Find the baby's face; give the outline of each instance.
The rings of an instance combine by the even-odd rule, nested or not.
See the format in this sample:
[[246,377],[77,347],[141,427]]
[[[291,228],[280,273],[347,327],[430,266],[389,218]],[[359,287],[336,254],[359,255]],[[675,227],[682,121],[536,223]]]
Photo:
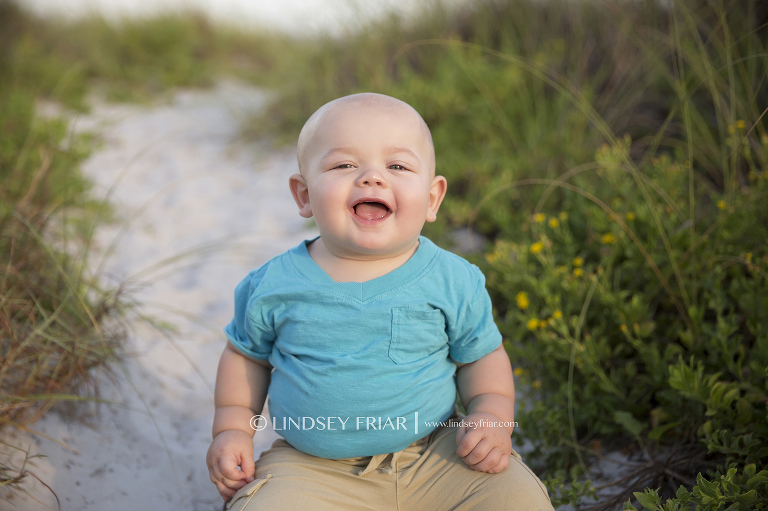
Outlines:
[[303,153],[302,176],[293,176],[291,186],[295,187],[294,179],[305,181],[308,198],[306,205],[299,204],[302,217],[314,216],[324,244],[334,255],[358,259],[378,259],[402,254],[415,246],[425,221],[434,221],[445,190],[445,179],[440,176],[435,177],[432,146],[425,127],[417,114],[404,105],[370,105],[352,104],[337,107],[323,117]]

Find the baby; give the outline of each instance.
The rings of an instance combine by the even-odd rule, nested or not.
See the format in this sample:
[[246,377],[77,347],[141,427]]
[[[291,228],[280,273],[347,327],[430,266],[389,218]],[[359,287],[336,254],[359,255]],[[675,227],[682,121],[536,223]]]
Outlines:
[[[304,242],[250,273],[235,289],[235,317],[225,330],[229,341],[221,357],[216,380],[213,440],[206,457],[211,479],[231,509],[334,510],[552,509],[545,488],[511,448],[511,435],[514,418],[514,385],[511,367],[495,325],[482,273],[463,259],[441,249],[419,234],[425,222],[433,222],[446,192],[446,178],[435,175],[435,157],[430,131],[420,115],[406,103],[384,95],[366,93],[344,97],[325,104],[309,118],[298,139],[299,173],[289,177],[290,188],[302,217],[314,217],[321,236]],[[272,427],[284,436],[254,462],[252,417],[261,413],[268,392]],[[455,413],[456,389],[467,412],[466,417]]]

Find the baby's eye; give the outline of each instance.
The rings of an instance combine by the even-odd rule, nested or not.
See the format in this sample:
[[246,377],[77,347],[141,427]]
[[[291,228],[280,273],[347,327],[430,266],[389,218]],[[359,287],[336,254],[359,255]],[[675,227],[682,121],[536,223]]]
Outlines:
[[393,164],[389,166],[390,169],[397,170],[405,170],[407,169],[403,166],[398,164]]
[[340,164],[333,168],[345,169],[352,168],[353,168],[353,165],[351,164],[346,163],[344,164]]

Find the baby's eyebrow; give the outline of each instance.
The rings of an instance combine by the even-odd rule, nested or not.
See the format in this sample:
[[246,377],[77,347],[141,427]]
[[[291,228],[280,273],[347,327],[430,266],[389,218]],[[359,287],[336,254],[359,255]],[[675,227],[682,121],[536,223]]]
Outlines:
[[411,150],[407,148],[390,146],[384,148],[385,153],[389,154],[396,153],[405,153],[410,155],[414,158],[421,164],[421,159]]
[[324,159],[335,153],[357,154],[357,151],[352,147],[336,147],[327,151],[322,157]]

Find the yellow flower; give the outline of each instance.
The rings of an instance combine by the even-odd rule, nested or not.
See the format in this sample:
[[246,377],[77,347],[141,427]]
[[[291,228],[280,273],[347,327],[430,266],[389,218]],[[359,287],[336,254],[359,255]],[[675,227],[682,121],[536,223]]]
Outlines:
[[608,234],[603,235],[600,241],[604,244],[615,244],[616,240],[615,236],[611,233],[606,233]]
[[736,128],[741,130],[745,129],[745,122],[742,120],[737,120],[736,123]]
[[537,254],[541,252],[543,248],[543,243],[541,242],[537,242],[533,244],[532,244],[530,248],[530,252],[534,254]]
[[547,216],[542,213],[537,213],[533,218],[536,223],[543,223]]
[[534,380],[532,384],[533,388],[537,389],[541,387],[541,382],[538,380]]
[[558,319],[562,318],[563,315],[561,311],[559,310],[554,311],[552,318],[553,317],[554,319]]
[[575,267],[579,267],[583,265],[583,258],[579,257],[577,257],[573,259],[573,264]]
[[577,277],[579,277],[583,275],[583,272],[581,268],[575,268],[573,271],[573,275]]
[[559,224],[559,222],[557,218],[551,217],[548,222],[549,227],[554,228],[556,228]]
[[539,328],[543,329],[544,328],[547,326],[547,321],[543,320],[540,320],[539,323]]
[[526,292],[519,292],[516,296],[516,300],[517,306],[520,310],[524,310],[528,308],[529,304],[529,300]]
[[627,212],[626,215],[626,219],[629,221],[633,221],[635,218],[635,214],[632,212]]
[[753,257],[751,252],[749,252],[746,254],[746,258],[747,262],[751,262]]
[[720,210],[724,210],[725,209],[727,205],[725,201],[723,200],[718,200],[716,204],[717,206]]
[[560,220],[563,221],[567,220],[568,216],[568,213],[564,211],[563,211],[558,214]]
[[733,125],[729,125],[727,129],[728,133],[731,134],[735,133],[735,127]]
[[522,368],[518,367],[514,369],[514,375],[519,377],[520,376],[524,373],[523,372]]
[[621,324],[620,326],[620,330],[625,333],[628,331],[628,326],[627,328],[626,324]]
[[567,271],[567,267],[562,265],[556,267],[556,271],[559,273],[566,273]]
[[528,320],[527,325],[528,330],[529,330],[533,331],[537,329],[539,325],[539,320],[535,318],[532,318]]

